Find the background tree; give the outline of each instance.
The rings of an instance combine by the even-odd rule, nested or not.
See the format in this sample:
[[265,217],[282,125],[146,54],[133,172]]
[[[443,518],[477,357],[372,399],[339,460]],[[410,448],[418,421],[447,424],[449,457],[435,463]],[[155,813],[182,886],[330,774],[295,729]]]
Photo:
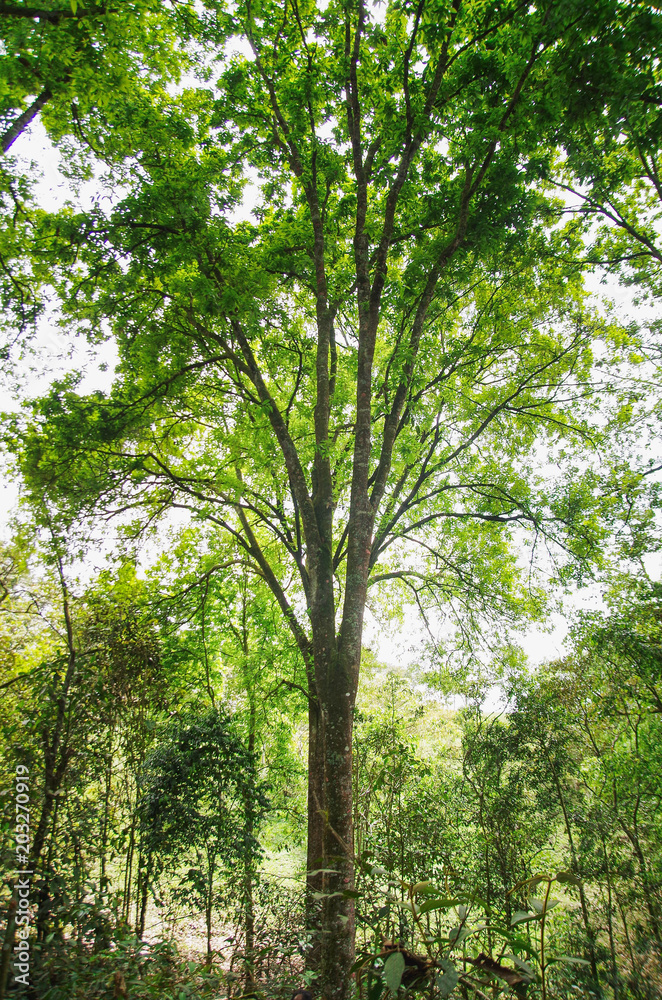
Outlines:
[[[100,893],[104,891],[110,787],[105,794],[103,819],[89,802],[81,809],[83,794],[92,775],[100,777],[99,759],[108,761],[107,738],[112,745],[124,709],[139,705],[144,713],[147,699],[152,699],[159,664],[158,646],[149,623],[142,622],[135,604],[115,593],[88,593],[83,600],[72,591],[71,555],[54,529],[47,510],[40,510],[41,520],[30,524],[36,535],[28,548],[23,538],[24,575],[8,585],[3,614],[5,629],[14,638],[14,661],[8,681],[4,723],[16,737],[8,740],[7,766],[19,763],[29,766],[31,779],[30,867],[34,869],[37,939],[62,930],[61,914],[69,906],[63,894],[74,893],[76,906],[75,934],[81,933],[87,881],[99,862],[99,852],[81,851],[98,819],[101,834]],[[5,930],[1,989],[5,989],[14,931],[13,921],[8,920]],[[74,884],[62,882],[59,872],[73,852]],[[42,565],[36,560],[41,550]]]
[[85,3],[48,1],[34,5],[19,3],[0,3],[0,143],[3,155],[0,161],[0,294],[3,307],[3,359],[8,363],[17,338],[34,328],[46,305],[40,290],[40,271],[25,260],[24,249],[34,220],[37,165],[13,156],[13,145],[34,120],[41,123],[50,139],[67,147],[94,152],[95,166],[80,160],[69,164],[74,178],[87,180],[108,166],[100,122],[114,133],[145,112],[153,100],[162,98],[191,60],[184,46],[198,20],[188,4],[141,0],[117,5],[91,0]]
[[[255,835],[266,801],[256,777],[254,756],[233,732],[230,719],[213,708],[205,717],[179,726],[155,748],[145,765],[143,781],[142,823],[151,852],[159,858],[161,866],[169,862],[180,868],[183,862],[188,868],[180,884],[188,886],[187,897],[198,903],[205,914],[208,963],[212,960],[212,920],[215,906],[219,903],[218,875],[222,872],[230,879],[235,865],[253,872],[259,846]],[[245,876],[234,891],[246,892]]]
[[[190,527],[176,533],[176,544],[170,553],[163,553],[149,576],[161,606],[161,614],[167,618],[165,656],[172,641],[172,658],[178,661],[187,656],[197,662],[204,675],[204,692],[212,708],[225,701],[234,706],[235,724],[241,728],[248,753],[261,761],[260,774],[270,787],[270,815],[273,823],[277,815],[283,826],[279,835],[272,831],[268,841],[272,844],[299,842],[304,807],[296,790],[302,778],[301,763],[292,747],[293,730],[307,714],[306,676],[301,656],[267,586],[235,544],[207,526],[203,529]],[[252,985],[251,957],[254,947],[254,891],[257,877],[255,857],[244,856],[243,917],[247,986]],[[246,816],[254,814],[247,804]]]
[[654,699],[658,681],[659,602],[657,588],[646,590],[635,584],[626,603],[623,589],[618,590],[619,611],[608,616],[588,615],[575,632],[575,654],[551,666],[537,679],[518,688],[512,721],[522,743],[539,762],[539,790],[558,803],[569,854],[566,865],[579,876],[583,884],[579,894],[583,942],[595,987],[643,997],[659,988],[659,894],[657,802],[660,794],[657,780],[658,714]]

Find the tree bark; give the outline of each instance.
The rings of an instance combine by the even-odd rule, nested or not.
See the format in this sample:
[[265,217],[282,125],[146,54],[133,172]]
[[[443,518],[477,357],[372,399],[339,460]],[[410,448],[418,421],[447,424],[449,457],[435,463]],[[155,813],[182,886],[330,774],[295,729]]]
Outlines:
[[14,947],[15,933],[16,926],[15,921],[16,911],[18,902],[17,889],[14,887],[8,906],[6,928],[2,948],[2,954],[0,962],[0,1000],[4,1000],[6,989],[12,952]]
[[49,87],[45,87],[32,104],[21,114],[0,139],[0,145],[3,153],[7,152],[22,133],[28,127],[48,101],[52,98],[52,93]]
[[323,817],[325,805],[324,784],[324,761],[322,753],[321,722],[319,707],[317,703],[310,698],[308,713],[308,782],[307,805],[307,868],[306,891],[306,928],[311,938],[311,945],[306,954],[306,969],[319,973],[321,958],[321,898],[320,894],[324,891],[325,881],[322,870],[324,866],[324,828]]
[[341,894],[354,889],[352,785],[352,740],[354,696],[351,680],[343,670],[335,669],[335,683],[329,684],[322,708],[322,728],[324,736],[324,785],[325,791],[324,866],[330,870],[325,879],[325,894],[323,910],[323,929],[321,953],[321,970],[325,994],[328,998],[346,996],[348,989],[348,971],[354,962],[354,938],[355,920],[353,899]]
[[662,953],[662,938],[660,932],[656,901],[651,891],[651,879],[641,845],[636,826],[636,817],[632,830],[628,825],[617,813],[618,822],[628,838],[632,847],[632,851],[639,865],[641,882],[641,887],[649,918],[649,925],[655,940],[658,950]]
[[614,893],[617,903],[620,915],[631,965],[631,974],[629,983],[636,1000],[641,1000],[641,993],[639,989],[639,983],[641,979],[641,973],[635,958],[635,954],[628,926],[627,916],[621,900],[615,888]]
[[619,977],[614,934],[613,919],[612,880],[606,841],[603,833],[601,830],[601,837],[605,867],[605,871],[607,882],[607,905],[608,931],[612,969],[612,982],[613,1000],[619,1000]]
[[110,807],[112,784],[113,758],[113,727],[111,723],[109,730],[108,750],[104,775],[105,785],[104,789],[103,812],[101,835],[101,849],[100,864],[99,887],[101,896],[107,890],[108,880],[106,872],[107,860]]
[[141,858],[141,880],[139,921],[137,929],[138,937],[142,940],[144,935],[149,896],[149,887],[151,879],[152,869],[151,853],[143,863]]
[[212,934],[213,912],[213,879],[214,865],[212,860],[208,860],[208,873],[207,896],[205,911],[206,929],[206,965],[211,968],[212,960]]
[[137,817],[134,810],[129,833],[129,842],[127,848],[125,866],[124,889],[122,907],[122,920],[128,927],[130,919],[133,867],[133,862],[135,846],[135,837]]
[[[255,864],[252,850],[249,846],[244,858],[244,912],[245,934],[245,987],[247,992],[254,987],[255,912],[254,907],[254,896]],[[246,606],[244,598],[244,665],[246,673],[246,683],[249,705],[249,718],[248,749],[251,759],[254,760],[256,741],[256,712],[255,693],[247,667],[248,647],[248,632],[246,622]],[[256,832],[251,817],[247,826],[247,840],[249,845]],[[251,804],[246,802],[246,816],[253,817]]]

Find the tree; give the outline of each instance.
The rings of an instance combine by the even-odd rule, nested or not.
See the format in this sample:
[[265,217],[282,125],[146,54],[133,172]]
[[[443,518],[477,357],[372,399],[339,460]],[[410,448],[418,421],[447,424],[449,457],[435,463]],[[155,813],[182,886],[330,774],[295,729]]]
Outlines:
[[[584,559],[598,552],[600,532],[579,483],[544,488],[530,468],[544,442],[557,462],[589,436],[593,383],[591,340],[604,330],[582,307],[580,274],[554,224],[560,207],[544,198],[539,183],[569,128],[578,123],[576,58],[614,18],[613,4],[487,4],[474,0],[390,2],[382,13],[358,3],[237,4],[230,13],[208,3],[204,42],[221,64],[217,95],[204,86],[152,104],[125,126],[101,126],[106,160],[114,156],[129,193],[112,207],[37,219],[33,257],[57,285],[66,321],[97,338],[111,327],[122,357],[111,392],[83,397],[63,383],[35,406],[33,426],[20,428],[24,469],[33,487],[57,493],[67,516],[141,508],[150,519],[176,507],[218,525],[232,537],[273,593],[306,665],[309,696],[309,885],[325,892],[322,976],[328,998],[345,997],[353,958],[352,725],[368,587],[401,586],[421,608],[456,608],[461,628],[477,613],[501,626],[526,614],[532,606],[511,545],[518,525]],[[259,189],[251,219],[232,219],[248,179]],[[230,55],[240,37],[244,52]]]
[[[234,705],[234,723],[242,730],[249,755],[261,759],[261,772],[270,789],[271,815],[278,813],[290,837],[301,840],[299,796],[294,791],[301,782],[301,764],[293,746],[293,729],[297,729],[308,703],[305,675],[300,654],[267,586],[235,544],[207,524],[177,531],[175,545],[163,554],[150,573],[156,603],[169,622],[164,631],[171,641],[173,662],[188,658],[197,662],[204,677],[204,690],[213,709],[222,697]],[[245,936],[245,972],[247,989],[254,986],[255,905],[254,890],[258,882],[253,857],[244,858],[244,878],[242,928]],[[194,703],[200,698],[200,690],[190,692]],[[170,642],[166,641],[165,656],[169,654]]]
[[581,793],[577,793],[577,783],[583,756],[573,744],[572,715],[564,682],[554,683],[554,677],[543,671],[539,681],[531,677],[512,683],[510,693],[516,704],[509,720],[514,742],[522,759],[528,762],[529,784],[535,791],[538,808],[546,808],[560,815],[569,853],[569,869],[579,883],[578,889],[586,946],[586,957],[591,969],[592,985],[598,996],[602,994],[598,970],[596,948],[596,933],[591,920],[589,904],[583,882],[587,872],[582,866],[577,845],[578,832],[573,819],[583,804]]
[[[107,857],[110,768],[105,799],[85,795],[96,776],[100,780],[115,736],[118,720],[144,709],[146,702],[156,704],[155,689],[160,682],[158,644],[151,622],[142,620],[135,600],[129,600],[126,573],[113,594],[106,578],[81,597],[76,594],[71,569],[71,554],[55,528],[47,506],[42,503],[11,545],[4,548],[1,629],[10,651],[10,676],[4,683],[2,732],[7,768],[19,764],[29,770],[32,824],[26,868],[33,872],[33,900],[37,905],[35,925],[39,941],[62,927],[62,899],[76,897],[70,911],[77,938],[81,939],[86,876],[97,883],[99,896],[106,892],[105,868]],[[5,994],[15,931],[10,902],[0,966],[0,997]],[[61,879],[59,868],[68,855],[73,855],[71,880]],[[100,832],[100,843],[91,852],[85,849]],[[125,749],[131,757],[131,740],[126,740]]]
[[[536,677],[513,679],[510,692],[515,706],[509,721],[522,755],[529,760],[535,794],[558,804],[570,869],[581,882],[578,889],[585,953],[591,969],[592,989],[601,992],[604,978],[616,995],[628,988],[635,997],[659,991],[660,917],[660,833],[657,803],[660,795],[660,716],[659,693],[660,659],[660,585],[647,588],[632,578],[627,589],[622,581],[617,594],[611,595],[618,607],[610,614],[584,613],[574,627],[571,655],[542,669]],[[609,942],[608,953],[600,940]]]
[[[131,91],[148,93],[151,88],[161,89],[168,78],[178,77],[182,61],[174,46],[176,38],[185,36],[196,20],[191,11],[176,3],[156,3],[152,0],[141,0],[116,6],[94,0],[79,4],[74,1],[66,4],[48,3],[42,6],[27,6],[20,3],[0,3],[0,35],[4,44],[0,62],[0,77],[3,81],[0,120],[2,153],[6,153],[36,117],[43,112],[48,131],[58,138],[71,132],[97,152],[94,141],[83,128],[82,120],[119,104]],[[154,44],[154,35],[159,37],[159,45]]]
[[575,217],[570,224],[571,229],[579,223],[590,238],[589,259],[620,276],[625,283],[638,285],[643,295],[660,295],[659,270],[662,259],[658,231],[662,194],[659,166],[660,134],[659,108],[662,98],[659,65],[662,39],[660,13],[642,2],[627,9],[614,5],[612,17],[603,23],[587,47],[578,49],[567,68],[583,85],[576,89],[575,101],[583,106],[584,113],[573,119],[566,134],[565,158],[552,166],[550,180],[571,196],[569,208]]
[[221,871],[230,878],[235,865],[252,870],[260,849],[254,834],[267,803],[255,773],[255,759],[233,730],[232,720],[218,708],[197,719],[182,720],[156,748],[146,762],[143,779],[142,824],[147,841],[162,866],[169,863],[177,871],[183,863],[190,865],[180,881],[184,898],[191,899],[204,910],[207,933],[207,958],[210,963],[212,955],[211,941],[213,912],[219,901],[218,875]]

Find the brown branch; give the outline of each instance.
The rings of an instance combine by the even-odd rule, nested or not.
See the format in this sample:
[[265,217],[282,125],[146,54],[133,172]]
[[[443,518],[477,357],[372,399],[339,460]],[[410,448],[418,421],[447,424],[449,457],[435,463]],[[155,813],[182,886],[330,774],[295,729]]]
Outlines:
[[571,186],[557,180],[553,183],[558,187],[571,193],[583,201],[593,213],[605,216],[618,227],[624,230],[634,239],[647,249],[650,255],[662,263],[662,254],[651,240],[629,223],[613,205],[607,208],[605,203],[597,200],[591,196],[584,194]]
[[442,250],[427,279],[425,288],[418,305],[409,340],[408,351],[409,356],[396,391],[391,409],[385,421],[379,462],[374,477],[374,484],[371,496],[372,505],[375,510],[383,497],[391,467],[393,447],[400,427],[401,418],[413,375],[425,321],[441,274],[463,241],[466,234],[469,204],[473,189],[471,169],[467,168],[460,203],[460,210],[454,237]]
[[12,4],[0,3],[0,16],[19,18],[44,21],[55,24],[59,23],[62,19],[79,19],[87,14],[86,10],[74,13],[71,9],[53,10],[46,10],[35,7],[19,7]]
[[0,139],[1,148],[3,153],[7,152],[16,140],[25,130],[36,117],[53,95],[49,87],[47,85],[30,106],[21,114]]
[[18,675],[0,684],[0,690],[6,689],[15,683],[23,679],[28,679],[30,675],[26,674],[18,674]]
[[246,538],[248,550],[262,571],[265,580],[272,592],[292,632],[308,669],[312,669],[313,659],[312,644],[306,635],[297,618],[274,571],[263,552],[252,530],[244,511],[237,505],[236,510]]
[[260,401],[264,406],[284,458],[293,493],[296,499],[301,514],[307,547],[313,558],[318,549],[320,539],[316,516],[311,497],[308,491],[304,471],[295,445],[290,435],[282,414],[265,383],[247,338],[239,321],[233,318],[232,325],[246,363],[246,373],[255,387]]
[[278,691],[280,687],[285,686],[293,690],[297,690],[306,698],[308,702],[317,705],[318,703],[316,698],[312,697],[308,691],[300,685],[289,680],[281,679],[272,690],[266,693],[264,697],[265,701],[273,696]]

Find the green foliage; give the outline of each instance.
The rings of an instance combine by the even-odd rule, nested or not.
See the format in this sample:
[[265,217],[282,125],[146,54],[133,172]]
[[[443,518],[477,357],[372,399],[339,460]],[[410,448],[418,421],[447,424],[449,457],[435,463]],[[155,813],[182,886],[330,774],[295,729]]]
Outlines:
[[642,297],[658,295],[660,254],[658,228],[660,213],[659,145],[660,135],[659,116],[656,111],[660,93],[659,57],[661,36],[659,11],[645,5],[624,8],[614,5],[608,22],[595,26],[584,52],[575,51],[570,70],[580,76],[583,85],[574,100],[583,107],[579,121],[568,120],[564,137],[566,157],[551,168],[548,176],[573,197],[574,216],[566,230],[590,232],[588,257],[637,288]]
[[129,995],[137,1000],[195,1000],[199,998],[214,997],[223,983],[222,977],[202,963],[184,959],[179,953],[175,942],[164,941],[151,945],[126,935],[116,935],[112,949],[91,953],[79,951],[65,943],[48,949],[43,962],[37,949],[33,982],[38,994],[46,1000],[83,1000],[92,996],[104,1000],[121,995],[121,990],[130,991]]
[[[528,908],[515,913],[509,924],[502,922],[486,902],[473,893],[454,896],[440,895],[442,890],[429,879],[415,885],[393,878],[383,869],[372,869],[371,874],[388,880],[389,889],[383,889],[387,899],[394,899],[393,890],[396,886],[402,894],[400,905],[412,916],[414,928],[411,945],[406,948],[402,942],[384,942],[381,951],[365,949],[355,966],[356,974],[366,977],[368,996],[406,995],[410,992],[424,989],[441,998],[450,996],[458,985],[464,993],[468,988],[476,992],[490,983],[512,995],[522,996],[539,983],[542,998],[549,995],[549,970],[559,964],[582,967],[590,965],[583,959],[560,954],[549,955],[549,913],[559,905],[559,900],[549,898],[553,883],[581,885],[569,872],[560,872],[555,876],[537,874],[515,887],[515,891],[534,890],[536,886],[544,885],[543,899],[528,895]],[[517,928],[524,923],[528,925],[526,937]],[[426,954],[415,954],[416,945]],[[503,964],[504,957],[512,961],[513,965]],[[490,957],[495,952],[499,958]]]
[[[411,728],[394,714],[359,717],[353,810],[364,884],[352,889],[351,749],[367,594],[381,606],[413,604],[433,637],[434,670],[478,696],[484,680],[473,659],[480,644],[513,670],[512,629],[544,614],[548,588],[536,580],[536,553],[546,546],[545,579],[565,581],[605,571],[613,552],[638,561],[651,546],[658,496],[645,450],[660,409],[634,368],[656,364],[636,332],[605,323],[588,302],[582,275],[601,261],[653,293],[657,288],[660,14],[645,5],[577,0],[541,4],[390,0],[384,9],[341,3],[130,3],[115,7],[73,2],[41,10],[0,3],[0,104],[5,150],[38,112],[73,183],[98,176],[98,198],[52,212],[33,205],[27,181],[3,173],[4,228],[0,236],[0,296],[8,307],[9,357],[29,350],[31,329],[47,301],[67,333],[116,346],[119,362],[104,391],[84,392],[74,371],[10,419],[5,438],[51,543],[49,579],[67,641],[32,627],[14,663],[6,729],[14,734],[24,704],[14,693],[41,688],[47,701],[27,728],[27,751],[43,770],[41,856],[49,829],[56,866],[42,862],[39,935],[74,933],[85,948],[89,885],[110,896],[117,924],[133,923],[141,935],[155,879],[205,909],[208,953],[224,865],[241,871],[246,975],[251,977],[261,795],[255,762],[260,752],[283,817],[298,773],[292,732],[305,713],[310,723],[310,840],[323,855],[323,988],[331,1000],[346,998],[356,892],[366,934],[385,924],[400,937],[438,938],[438,993],[485,982],[459,970],[460,953],[490,983],[502,978],[500,940],[529,963],[532,925],[547,923],[547,897],[516,898],[544,866],[579,902],[587,988],[599,988],[606,932],[616,993],[618,948],[647,938],[660,942],[658,785],[648,777],[659,764],[658,635],[614,621],[577,654],[574,689],[555,672],[514,686],[515,709],[500,720],[469,710],[446,754],[423,755]],[[175,513],[189,521],[143,587],[129,569],[100,579],[78,605],[67,582],[65,551],[85,520],[123,521],[124,539],[145,539]],[[619,882],[628,867],[643,902],[636,936],[625,932],[636,904]],[[385,956],[384,981],[394,995],[406,971],[397,955]],[[623,693],[604,676],[610,658],[626,681]],[[437,896],[420,903],[422,875],[437,881]],[[91,850],[94,829],[102,833],[99,873]],[[372,878],[392,875],[385,904]],[[548,977],[541,938],[538,960],[543,997]],[[623,933],[613,931],[613,897],[621,908]],[[223,696],[238,701],[231,720],[220,708]],[[598,931],[594,892],[609,919]],[[529,545],[529,570],[520,558],[522,537]],[[597,858],[613,875],[600,883]],[[466,954],[478,939],[486,953]]]
[[573,655],[550,666],[537,678],[512,684],[515,707],[511,720],[525,753],[538,760],[537,794],[556,802],[567,842],[571,870],[586,887],[574,927],[567,930],[568,940],[580,944],[596,978],[598,964],[611,989],[632,996],[654,994],[660,981],[658,954],[660,931],[660,835],[658,810],[661,737],[656,699],[659,676],[657,661],[659,606],[658,587],[646,592],[634,586],[635,599],[627,601],[621,589],[618,611],[608,616],[587,614],[575,630]]
[[[356,727],[356,852],[363,859],[357,879],[362,972],[368,991],[378,995],[388,987],[383,978],[384,941],[389,939],[420,958],[437,962],[430,972],[443,994],[447,983],[445,962],[454,961],[459,975],[493,976],[504,990],[503,973],[513,969],[532,980],[527,995],[538,995],[544,975],[546,996],[562,995],[576,988],[629,998],[655,996],[661,979],[657,955],[660,841],[657,811],[660,738],[651,660],[655,662],[659,615],[655,590],[611,617],[590,616],[576,636],[576,655],[529,677],[519,669],[511,681],[512,708],[498,718],[485,716],[475,707],[464,713],[461,724],[446,722],[446,747],[435,731],[435,712],[416,703],[406,686],[391,679],[380,690],[372,680]],[[481,955],[503,967],[495,970]],[[556,875],[540,875],[545,866]]]
[[[230,874],[239,860],[256,857],[259,849],[253,832],[266,805],[266,799],[256,777],[254,759],[235,732],[229,716],[219,708],[197,719],[181,719],[156,746],[145,761],[142,780],[141,819],[148,849],[158,855],[162,862],[182,863],[191,848],[200,862],[204,853],[213,872],[217,867]],[[190,868],[185,878],[197,894],[204,893],[209,871]]]
[[[613,614],[588,614],[575,630],[575,653],[529,677],[519,663],[510,680],[511,708],[499,717],[485,716],[475,704],[457,715],[430,701],[411,683],[373,662],[361,688],[354,744],[354,795],[357,871],[358,977],[372,1000],[424,988],[441,998],[491,987],[510,995],[546,996],[571,995],[576,988],[638,1000],[656,995],[662,841],[659,820],[659,590],[634,583]],[[263,592],[240,575],[208,574],[228,553],[202,553],[199,535],[186,534],[151,575],[165,585],[158,594],[126,563],[115,575],[107,571],[70,602],[79,668],[67,699],[66,764],[48,833],[48,875],[35,883],[49,894],[35,951],[34,980],[39,997],[112,995],[117,971],[135,996],[214,995],[222,971],[183,964],[167,945],[139,945],[126,926],[158,900],[172,913],[212,906],[223,920],[237,925],[235,953],[263,983],[296,985],[301,952],[307,947],[301,898],[260,873],[260,844],[293,844],[291,832],[270,833],[264,793],[247,741],[252,730],[263,748],[272,797],[285,816],[292,794],[291,739],[300,708],[273,695],[278,638]],[[4,631],[12,647],[11,677],[2,709],[6,767],[18,752],[29,763],[36,797],[42,795],[45,769],[38,734],[52,732],[67,650],[46,637],[61,614],[62,591],[56,578],[38,577],[23,553],[8,545],[4,562]],[[230,692],[237,708],[194,715],[186,682],[198,684],[197,702],[206,690],[200,626],[203,611],[212,690]],[[276,700],[250,730],[250,691],[269,691]],[[246,868],[252,873],[253,946],[245,947]],[[29,715],[28,706],[39,703],[39,716]]]
[[[117,8],[92,0],[76,7],[24,8],[17,4],[2,4],[0,11],[0,36],[3,44],[0,59],[0,128],[4,155],[38,114],[50,138],[61,145],[67,157],[67,175],[75,182],[93,177],[98,162],[110,164],[116,157],[126,155],[131,131],[141,119],[149,120],[151,105],[165,99],[169,85],[178,82],[182,73],[197,63],[194,39],[201,39],[205,31],[202,20],[189,5],[159,3],[154,0],[133,0]],[[10,182],[17,163],[9,158],[3,168],[2,194],[13,198],[16,211],[20,214],[23,178],[15,178],[18,188]]]
[[[218,53],[217,96],[205,86],[140,98],[127,114],[107,115],[108,155],[125,188],[111,204],[35,218],[35,261],[56,289],[66,323],[96,341],[112,331],[122,358],[110,393],[83,398],[72,385],[58,385],[16,429],[15,443],[34,488],[53,487],[72,515],[117,504],[137,511],[136,530],[174,504],[246,538],[236,507],[239,502],[262,549],[268,547],[273,589],[300,572],[308,543],[301,535],[301,499],[289,496],[291,471],[276,450],[271,413],[282,412],[311,491],[315,454],[331,463],[333,510],[349,511],[358,350],[353,208],[356,196],[345,102],[342,11],[307,8],[281,26],[274,7],[223,12],[211,8],[193,33]],[[365,238],[376,253],[389,188],[395,184],[397,151],[411,146],[412,167],[400,193],[384,278],[384,307],[374,348],[372,419],[375,430],[366,462],[376,471],[399,379],[406,390],[372,540],[372,580],[379,595],[417,602],[424,615],[449,618],[466,637],[541,613],[544,591],[526,586],[514,552],[515,526],[556,543],[583,564],[600,562],[606,532],[592,474],[576,470],[587,461],[584,442],[603,439],[593,415],[593,341],[607,335],[585,306],[579,267],[554,227],[559,208],[533,181],[544,173],[563,128],[584,127],[585,109],[574,105],[579,54],[592,58],[599,24],[610,30],[611,8],[586,12],[581,4],[547,19],[539,10],[506,6],[498,23],[480,4],[425,10],[405,60],[406,11],[393,3],[383,26],[366,13],[359,82],[365,147],[373,140]],[[313,433],[311,403],[317,393],[314,237],[310,198],[323,199],[324,274],[337,325],[326,441]],[[530,471],[531,456],[552,445],[564,450],[567,473],[552,487]],[[443,58],[449,30],[453,52],[433,107],[426,104],[427,83],[420,67]],[[251,170],[260,178],[252,219],[234,223],[232,215]],[[344,587],[344,524],[341,516],[333,544],[338,587]],[[629,24],[619,51],[622,61],[646,46]],[[220,52],[240,35],[255,52],[222,60]],[[420,331],[414,316],[434,275],[434,295]],[[256,390],[246,350],[257,364],[270,401]],[[481,177],[462,214],[463,184]],[[539,46],[531,68],[528,61],[533,39]]]

